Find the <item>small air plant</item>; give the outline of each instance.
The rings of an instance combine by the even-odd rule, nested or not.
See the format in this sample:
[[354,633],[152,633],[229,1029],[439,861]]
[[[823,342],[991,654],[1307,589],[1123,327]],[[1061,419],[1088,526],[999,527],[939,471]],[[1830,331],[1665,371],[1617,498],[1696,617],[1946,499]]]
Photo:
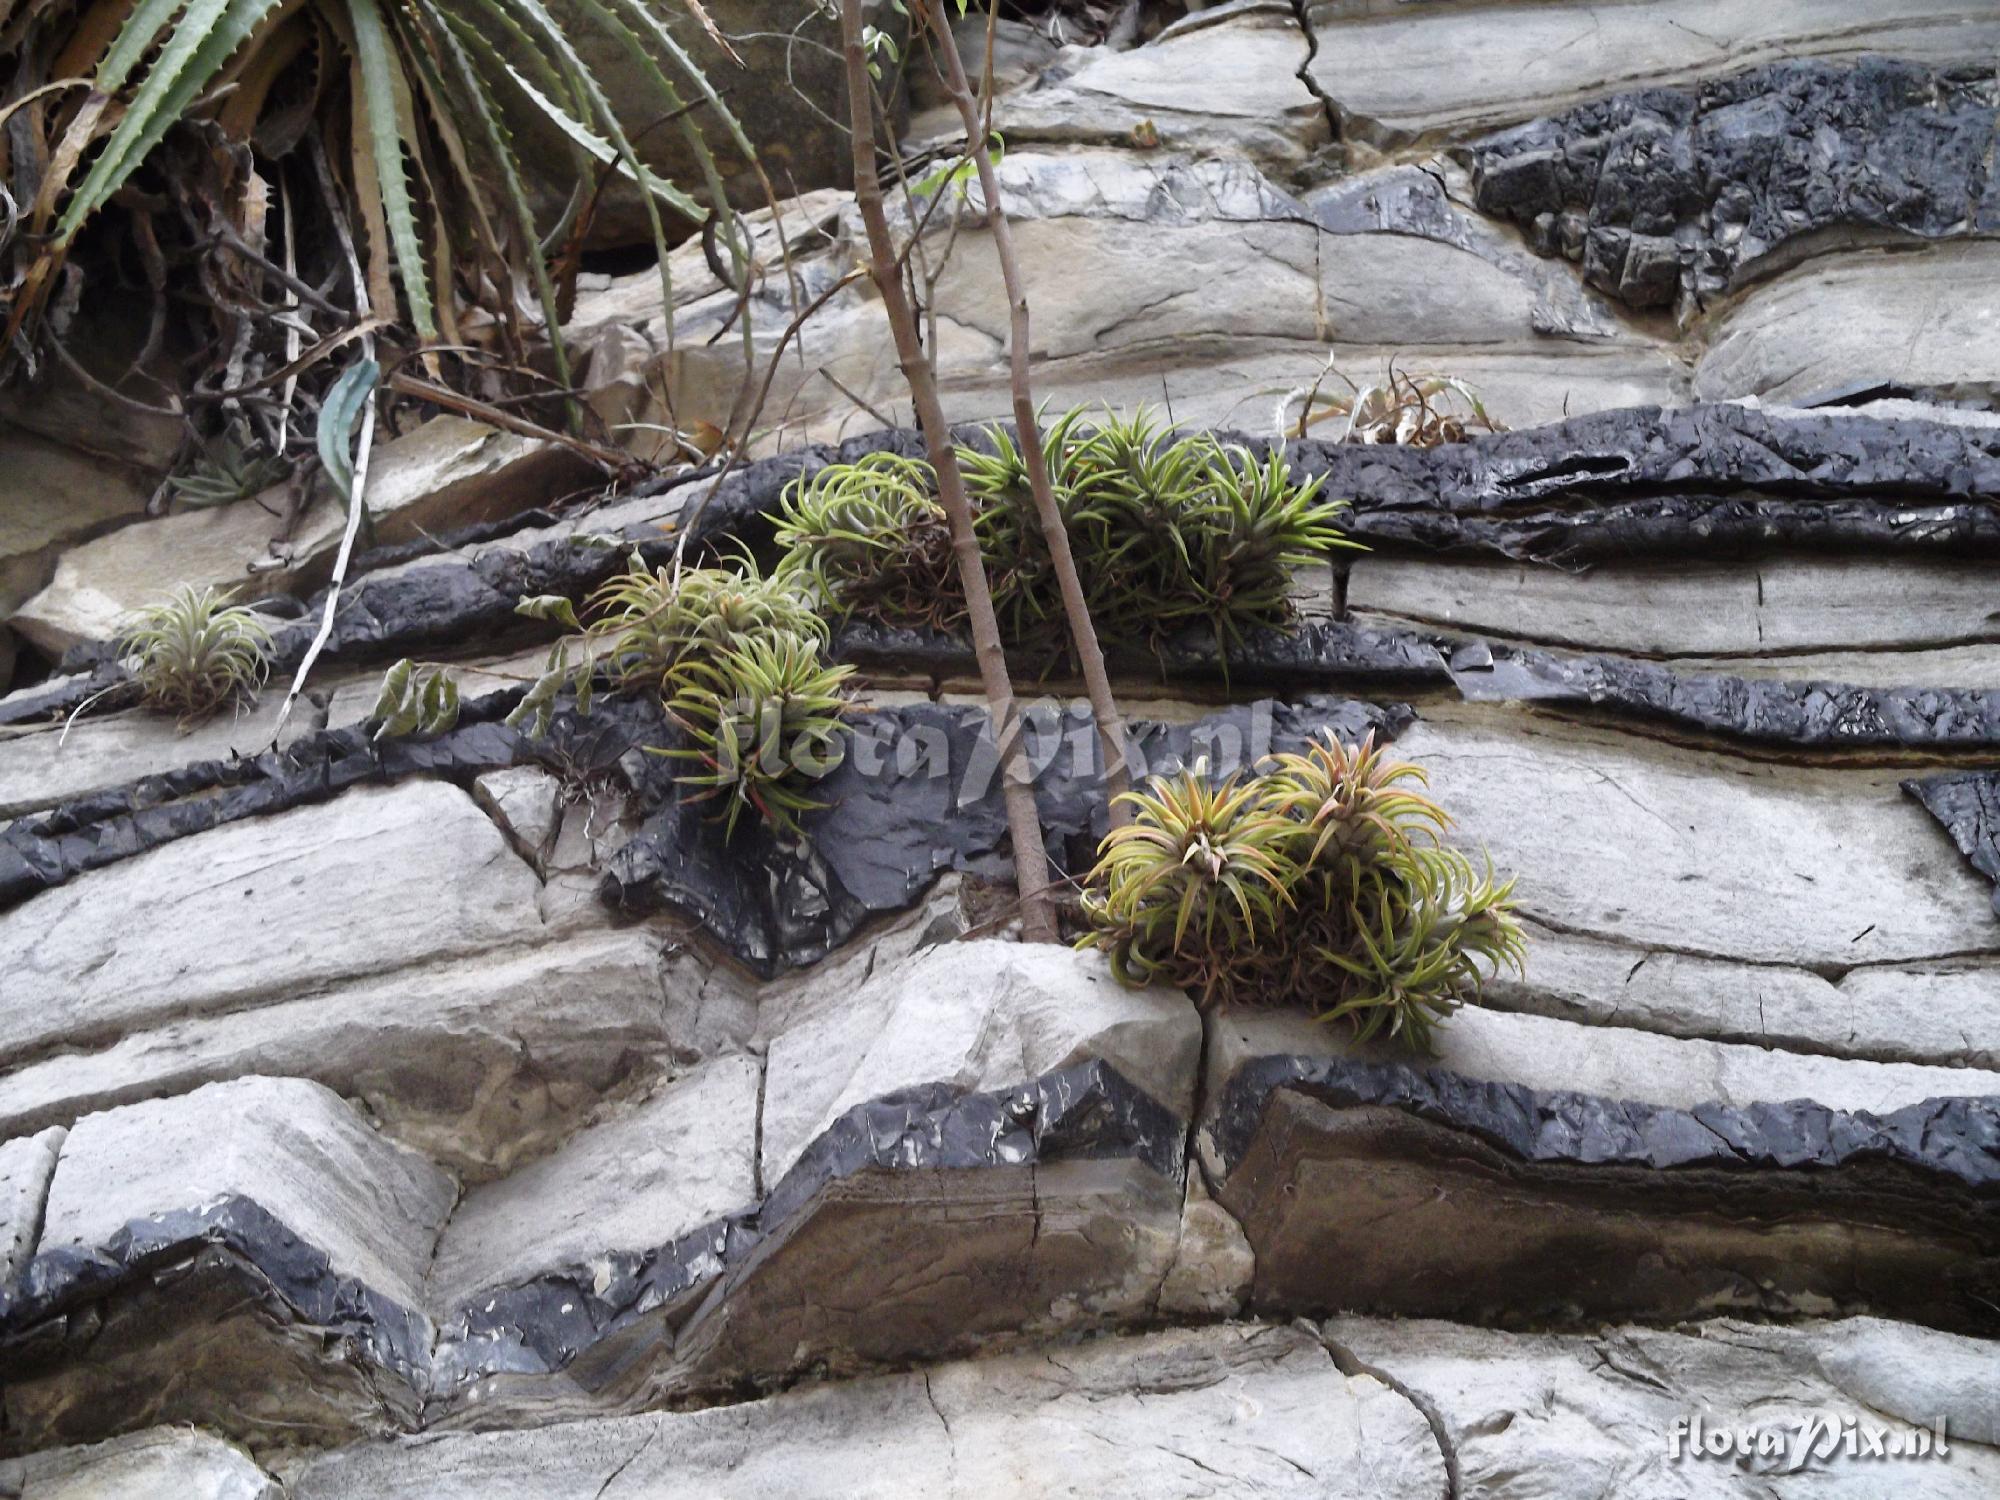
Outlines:
[[678,570],[670,565],[650,570],[635,551],[628,571],[607,581],[591,595],[586,611],[595,618],[589,632],[604,648],[600,658],[621,688],[664,687],[676,666],[687,656],[723,653],[753,639],[787,635],[821,645],[829,631],[796,578],[779,573],[766,578],[746,553],[732,565]]
[[783,494],[774,539],[788,551],[780,570],[807,579],[821,605],[845,617],[858,612],[873,618],[949,631],[965,619],[965,606],[958,584],[947,517],[935,494],[935,477],[929,463],[882,451],[848,464],[834,464],[789,486]]
[[1391,761],[1370,732],[1358,746],[1348,746],[1332,735],[1310,743],[1304,752],[1278,755],[1268,781],[1268,800],[1273,809],[1296,821],[1313,838],[1302,862],[1311,867],[1351,858],[1375,863],[1387,858],[1399,858],[1421,845],[1438,846],[1450,821],[1441,806],[1408,785],[1428,786],[1426,772],[1412,763]]
[[750,638],[711,657],[689,658],[676,667],[668,709],[689,736],[690,746],[653,752],[695,762],[698,767],[676,778],[682,786],[700,789],[690,800],[725,797],[722,818],[731,837],[746,805],[779,830],[797,833],[799,815],[824,805],[803,791],[801,782],[837,767],[844,750],[840,716],[846,707],[845,684],[854,669],[822,662],[817,639],[782,632]]
[[1465,997],[1477,994],[1487,973],[1503,968],[1522,971],[1526,944],[1511,908],[1511,882],[1496,885],[1490,863],[1482,875],[1460,851],[1448,848],[1414,849],[1406,859],[1364,870],[1349,889],[1332,893],[1345,942],[1313,944],[1313,953],[1330,968],[1322,973],[1327,986],[1315,998],[1324,1021],[1351,1020],[1359,1042],[1384,1034],[1426,1054],[1434,1050],[1434,1029]]
[[1251,779],[1210,786],[1199,769],[1132,795],[1135,822],[1107,837],[1082,906],[1091,928],[1078,943],[1106,950],[1114,975],[1126,984],[1165,982],[1193,989],[1203,1005],[1302,1004],[1326,1021],[1348,1020],[1362,1042],[1383,1035],[1422,1052],[1432,1050],[1436,1025],[1502,967],[1521,970],[1525,941],[1513,913],[1512,888],[1442,841],[1450,821],[1440,805],[1420,791],[1421,769],[1389,759],[1369,736],[1353,747],[1328,736]]
[[235,696],[255,692],[267,675],[271,633],[261,618],[248,609],[231,604],[225,590],[186,585],[165,600],[137,611],[117,639],[145,706],[178,715],[184,727],[208,715]]
[[695,793],[690,800],[725,798],[721,819],[732,836],[745,806],[782,832],[797,832],[799,815],[818,806],[802,784],[837,767],[844,750],[841,721],[850,667],[829,665],[821,658],[830,631],[812,604],[812,580],[786,568],[766,577],[747,555],[728,566],[651,569],[635,549],[627,569],[597,588],[586,603],[587,625],[565,595],[521,599],[516,613],[565,625],[569,631],[551,646],[544,668],[505,722],[538,738],[547,736],[561,693],[568,687],[578,714],[589,714],[600,672],[616,691],[654,694],[687,738],[687,744],[646,747],[652,753],[694,763],[675,780]]
[[[995,611],[1005,640],[1038,655],[1052,670],[1069,648],[1069,631],[1059,583],[1035,503],[1026,459],[1008,428],[994,423],[983,432],[990,452],[964,445],[956,453],[975,512],[975,529],[992,584]],[[1083,472],[1077,462],[1085,409],[1071,409],[1041,434],[1052,494],[1070,537],[1086,604],[1104,641],[1117,639],[1117,624],[1105,618],[1111,593],[1095,552],[1076,515]]]
[[292,466],[282,458],[261,450],[259,444],[246,444],[237,431],[227,431],[212,442],[183,471],[166,481],[175,501],[190,508],[212,508],[232,504],[259,493],[289,476]]
[[[1390,366],[1383,380],[1361,388],[1335,369],[1330,358],[1312,383],[1284,392],[1276,409],[1275,426],[1279,439],[1309,437],[1310,429],[1324,422],[1339,421],[1342,425],[1337,442],[1427,447],[1463,441],[1471,431],[1498,432],[1506,428],[1492,417],[1477,390],[1462,378],[1436,373],[1404,373]],[[1329,375],[1348,388],[1345,396],[1324,390],[1324,385]]]
[[1318,561],[1336,550],[1359,548],[1341,530],[1335,519],[1347,503],[1320,498],[1323,475],[1295,486],[1281,451],[1273,447],[1261,461],[1245,446],[1214,444],[1206,468],[1207,504],[1189,540],[1200,549],[1189,567],[1201,616],[1212,631],[1225,660],[1249,629],[1279,627],[1289,617],[1291,570]]

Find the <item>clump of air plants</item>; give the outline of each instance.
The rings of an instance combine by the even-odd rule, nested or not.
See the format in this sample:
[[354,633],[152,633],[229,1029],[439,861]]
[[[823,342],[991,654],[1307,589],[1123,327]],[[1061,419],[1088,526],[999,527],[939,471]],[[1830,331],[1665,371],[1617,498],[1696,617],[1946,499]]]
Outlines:
[[[1333,367],[1330,360],[1311,384],[1285,392],[1276,411],[1276,428],[1280,439],[1308,437],[1314,427],[1330,421],[1342,424],[1336,442],[1428,447],[1463,441],[1474,430],[1490,433],[1507,430],[1489,414],[1482,396],[1465,380],[1445,374],[1399,372],[1391,365],[1383,380],[1359,387]],[[1324,389],[1329,375],[1346,387],[1346,395]]]
[[546,735],[558,693],[568,686],[580,711],[588,713],[595,676],[602,671],[618,691],[648,690],[670,698],[674,673],[684,660],[716,657],[763,635],[790,634],[823,647],[829,632],[798,579],[780,572],[767,577],[747,555],[725,566],[650,568],[635,549],[625,570],[600,585],[584,604],[589,623],[584,625],[568,597],[550,594],[521,600],[517,614],[564,623],[572,633],[553,643],[542,672],[506,721],[513,727],[529,724],[534,735]]
[[568,598],[554,595],[523,599],[516,612],[565,624],[572,631],[552,645],[543,671],[506,721],[539,737],[547,734],[560,692],[570,689],[578,713],[590,712],[594,685],[601,675],[618,691],[654,693],[689,738],[687,746],[651,747],[655,753],[695,763],[677,782],[695,791],[691,800],[725,799],[720,815],[731,835],[746,805],[777,829],[796,832],[798,814],[818,806],[802,789],[806,780],[834,768],[844,748],[842,721],[850,668],[830,666],[822,657],[829,631],[796,577],[782,572],[766,577],[749,557],[709,567],[653,569],[634,551],[628,568],[599,587],[585,604],[586,625]]
[[1348,1020],[1361,1041],[1385,1034],[1419,1051],[1431,1051],[1435,1026],[1501,967],[1521,971],[1525,941],[1513,913],[1512,888],[1444,842],[1449,816],[1421,790],[1425,774],[1414,765],[1389,761],[1370,736],[1350,747],[1330,734],[1301,753],[1278,756],[1269,772],[1212,785],[1200,766],[1127,795],[1135,819],[1106,838],[1082,905],[1089,927],[1078,946],[1104,949],[1115,977],[1129,985],[1162,983],[1192,990],[1204,1008],[1280,1004],[1304,1006],[1325,1021]]
[[235,697],[255,692],[267,675],[271,634],[261,618],[248,609],[230,604],[227,592],[211,587],[198,588],[183,586],[165,600],[135,612],[117,639],[145,707],[176,714],[185,726],[207,716]]
[[[1106,645],[1155,648],[1187,626],[1207,629],[1225,654],[1255,628],[1282,626],[1290,615],[1291,570],[1351,545],[1336,521],[1345,503],[1323,497],[1319,478],[1295,484],[1281,451],[1265,457],[1202,433],[1178,435],[1144,413],[1088,424],[1078,408],[1056,421],[1043,435],[1051,485],[1068,533],[1090,612]],[[947,628],[964,614],[928,464],[878,454],[853,464],[833,465],[787,491],[777,536],[789,549],[781,569],[809,578],[830,609],[893,626]],[[995,426],[985,434],[990,451],[962,447],[958,453],[1004,639],[1054,660],[1066,648],[1067,626],[1059,589],[1033,504],[1025,462],[1008,430]]]

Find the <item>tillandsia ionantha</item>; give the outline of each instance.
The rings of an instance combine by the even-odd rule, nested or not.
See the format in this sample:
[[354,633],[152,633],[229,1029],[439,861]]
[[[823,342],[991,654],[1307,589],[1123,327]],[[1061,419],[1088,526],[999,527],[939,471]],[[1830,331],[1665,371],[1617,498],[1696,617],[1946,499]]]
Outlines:
[[231,604],[227,592],[211,587],[183,586],[163,601],[136,611],[117,638],[145,706],[177,714],[185,725],[206,716],[234,696],[254,691],[266,678],[271,635],[262,618],[247,608]]
[[624,571],[606,580],[586,600],[587,626],[579,618],[572,600],[560,594],[521,599],[516,613],[565,625],[571,632],[552,644],[542,672],[507,719],[509,726],[529,724],[534,735],[546,735],[557,697],[566,687],[574,694],[579,711],[589,711],[594,679],[601,669],[621,692],[648,688],[666,697],[674,670],[686,658],[718,655],[760,635],[788,633],[824,646],[829,632],[800,579],[781,571],[766,577],[747,554],[728,564],[692,568],[650,567],[635,548]]
[[796,834],[798,814],[823,806],[803,789],[804,783],[833,769],[845,753],[840,720],[846,705],[845,685],[853,669],[823,662],[816,639],[782,632],[753,636],[712,656],[684,658],[673,674],[673,693],[666,706],[690,736],[691,745],[654,752],[694,761],[698,767],[677,778],[683,786],[702,789],[690,800],[724,796],[723,821],[732,835],[744,806],[752,807],[772,826]]
[[[1107,415],[1093,423],[1081,407],[1060,416],[1043,434],[1052,490],[1067,530],[1090,612],[1104,641],[1130,648],[1155,646],[1190,625],[1210,631],[1226,657],[1251,629],[1281,626],[1290,615],[1291,570],[1355,545],[1338,525],[1343,502],[1323,496],[1321,478],[1295,482],[1281,449],[1262,455],[1203,433],[1175,434],[1142,409],[1130,417]],[[789,550],[781,569],[813,578],[830,607],[890,625],[948,627],[961,614],[941,523],[932,524],[929,468],[918,461],[882,454],[829,467],[788,493],[778,535]],[[1065,638],[1065,616],[1045,541],[1032,505],[1025,463],[1008,429],[995,425],[982,446],[957,449],[1004,639],[1055,658]]]
[[1351,746],[1329,734],[1300,753],[1280,755],[1264,773],[1211,786],[1202,766],[1130,794],[1135,819],[1106,838],[1082,905],[1089,928],[1078,944],[1105,950],[1115,976],[1128,985],[1161,982],[1193,989],[1204,1006],[1296,1003],[1329,1021],[1348,1020],[1362,1041],[1385,1034],[1421,1052],[1432,1050],[1435,1026],[1501,968],[1521,971],[1525,940],[1513,913],[1512,888],[1444,842],[1450,817],[1425,792],[1421,768],[1389,759],[1371,735]]
[[561,694],[567,688],[579,713],[588,714],[600,674],[616,691],[654,693],[688,738],[685,746],[648,747],[657,753],[696,764],[676,779],[700,800],[724,796],[723,820],[732,835],[746,805],[779,830],[796,832],[798,815],[819,805],[803,787],[838,764],[844,747],[842,720],[850,668],[826,664],[827,622],[812,606],[810,581],[782,570],[765,576],[747,554],[731,563],[695,568],[650,567],[636,549],[626,569],[597,588],[586,602],[587,625],[565,595],[536,596],[519,601],[516,613],[565,625],[570,631],[551,646],[543,669],[505,721],[540,738],[548,733]]
[[1215,786],[1200,763],[1175,779],[1155,778],[1150,788],[1126,794],[1136,817],[1107,837],[1083,904],[1093,929],[1085,941],[1105,949],[1116,978],[1131,986],[1161,983],[1197,990],[1205,1005],[1227,1003],[1245,987],[1257,946],[1278,937],[1300,872],[1293,856],[1294,824],[1267,806],[1262,786],[1232,777]]

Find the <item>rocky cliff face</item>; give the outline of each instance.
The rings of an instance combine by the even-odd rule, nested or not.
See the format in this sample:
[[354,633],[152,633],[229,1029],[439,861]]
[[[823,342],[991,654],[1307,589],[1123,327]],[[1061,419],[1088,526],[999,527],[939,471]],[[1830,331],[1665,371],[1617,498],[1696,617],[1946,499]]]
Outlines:
[[[1241,431],[1327,481],[1370,551],[1297,587],[1303,623],[1220,662],[1198,642],[1119,669],[1147,766],[1289,748],[1320,729],[1388,737],[1520,887],[1530,958],[1418,1060],[1283,1013],[1201,1015],[1183,993],[1117,987],[1096,956],[1014,943],[993,915],[1005,831],[957,642],[856,627],[836,644],[869,674],[860,743],[798,841],[720,830],[674,798],[655,706],[614,700],[532,738],[502,723],[548,636],[511,612],[521,594],[588,590],[630,542],[661,558],[675,524],[756,541],[785,482],[839,457],[917,446],[877,302],[841,289],[777,368],[756,463],[575,509],[552,504],[584,482],[563,456],[446,419],[386,446],[371,491],[379,543],[343,599],[316,698],[274,744],[276,699],[188,733],[134,711],[61,720],[120,671],[104,643],[121,613],[181,579],[272,589],[280,664],[302,654],[338,519],[315,511],[284,532],[254,506],[138,520],[136,495],[58,454],[0,527],[0,657],[65,658],[0,705],[0,1496],[312,1497],[871,1495],[1858,1496],[2000,1494],[2000,279],[1993,172],[2000,19],[1986,3],[1231,3],[1086,46],[1003,27],[1002,175],[1034,298],[1040,391]],[[720,422],[744,370],[737,302],[686,250],[667,308],[652,274],[586,284],[575,314],[602,409],[645,423],[661,369]],[[1276,436],[1272,408],[1328,360],[1362,384],[1395,364],[1469,379],[1509,430],[1425,450]],[[1006,313],[976,195],[924,241],[947,402],[966,421],[1004,411]],[[1078,871],[1103,831],[1084,718],[1058,701],[1035,719],[1051,854]],[[468,708],[447,735],[375,742],[364,726],[383,664],[406,655],[458,660]],[[848,201],[827,189],[783,206],[792,277],[812,297],[848,269],[859,233]],[[774,354],[793,295],[777,276],[752,294],[754,356]],[[950,122],[919,92],[910,142],[945,142]]]

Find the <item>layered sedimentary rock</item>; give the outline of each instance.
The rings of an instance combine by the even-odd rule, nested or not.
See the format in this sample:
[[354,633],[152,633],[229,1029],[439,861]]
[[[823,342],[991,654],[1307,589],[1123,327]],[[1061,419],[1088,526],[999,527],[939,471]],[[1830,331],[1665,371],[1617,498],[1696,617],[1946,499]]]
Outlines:
[[[743,821],[733,841],[673,784],[674,723],[643,696],[562,702],[547,736],[504,726],[556,629],[513,612],[524,594],[586,595],[630,559],[769,545],[785,486],[868,452],[922,456],[876,297],[841,278],[863,241],[848,197],[814,190],[751,217],[764,276],[744,298],[684,244],[670,274],[579,272],[571,335],[591,411],[652,457],[672,424],[725,420],[803,299],[832,293],[778,361],[751,455],[583,501],[565,455],[435,422],[377,454],[377,530],[336,603],[328,650],[277,743],[276,690],[188,732],[132,705],[115,633],[123,611],[181,582],[243,585],[274,622],[273,680],[290,677],[318,626],[339,510],[323,499],[290,523],[253,506],[140,520],[140,476],[41,453],[22,521],[0,535],[1,674],[0,1089],[0,1494],[11,1498],[895,1494],[1734,1496],[1988,1495],[2000,1481],[2000,1028],[2000,634],[1989,580],[2000,544],[2000,418],[1993,413],[1992,14],[1980,4],[1237,3],[1089,31],[1003,21],[1000,173],[1033,305],[1038,398],[1159,409],[1320,478],[1361,550],[1295,579],[1296,619],[1223,655],[1203,636],[1112,659],[1142,770],[1233,770],[1327,732],[1423,766],[1462,843],[1514,882],[1529,950],[1418,1057],[1281,1010],[1201,1014],[1184,993],[1117,986],[1099,954],[1013,942],[1009,849],[966,642],[852,618],[833,649],[862,672],[851,752],[794,838]],[[1007,411],[1008,304],[978,188],[934,213],[923,249],[930,348],[962,440]],[[1057,662],[1028,733],[1051,860],[1080,881],[1106,825],[1089,724]],[[1503,427],[1428,449],[1348,442],[1323,397],[1384,380],[1390,370],[1467,379]],[[466,707],[448,734],[376,736],[380,671],[403,656],[453,663]],[[957,117],[914,91],[911,176],[956,154]],[[1867,1458],[1866,1433],[1925,1449]]]
[[[1339,1308],[1496,1324],[1572,1324],[1604,1319],[1676,1320],[1742,1309],[1768,1314],[1871,1308],[1991,1336],[2000,1331],[1987,1308],[2000,1276],[2000,1224],[1994,1217],[2000,1113],[1993,1075],[1846,1063],[1822,1067],[1810,1100],[1791,1096],[1799,1077],[1760,1054],[1523,1018],[1483,1017],[1454,1031],[1435,1064],[1423,1070],[1328,1043],[1323,1029],[1286,1018],[1224,1021],[1212,1039],[1202,1149],[1221,1203],[1240,1219],[1256,1261],[1252,1308]],[[1869,1099],[1873,1110],[1819,1102],[1846,1093]],[[1940,1085],[1979,1092],[1938,1098]]]

